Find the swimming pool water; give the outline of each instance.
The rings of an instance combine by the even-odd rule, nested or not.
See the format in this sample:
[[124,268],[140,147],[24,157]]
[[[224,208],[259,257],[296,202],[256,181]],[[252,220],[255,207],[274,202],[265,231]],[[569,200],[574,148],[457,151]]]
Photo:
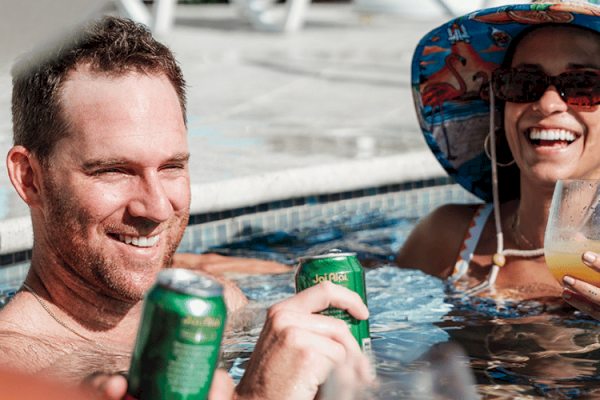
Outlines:
[[[376,259],[378,267],[365,272],[373,347],[380,372],[391,366],[385,360],[391,361],[399,376],[415,373],[427,365],[430,351],[445,343],[453,342],[465,350],[481,399],[525,399],[548,398],[583,399],[600,397],[600,323],[558,302],[539,303],[534,301],[500,300],[485,297],[463,298],[456,293],[454,286],[415,270],[397,268],[391,261],[416,222],[415,218],[404,218],[401,211],[395,212],[361,214],[353,211],[328,219],[316,219],[295,230],[284,233],[251,235],[229,245],[213,249],[223,254],[258,257],[295,265],[299,256],[318,254],[333,248],[356,252],[359,259]],[[259,333],[264,314],[269,306],[293,295],[293,272],[281,275],[247,277],[236,280],[252,302],[250,307],[240,319],[242,328],[229,333],[224,344],[224,362],[234,379],[239,379]]]
[[[211,249],[222,254],[275,260],[290,265],[296,265],[299,256],[319,254],[333,248],[356,252],[360,260],[376,260],[377,267],[366,272],[367,295],[370,312],[370,325],[379,376],[391,376],[393,380],[405,382],[421,382],[414,377],[434,366],[430,356],[440,346],[449,342],[456,343],[465,351],[470,369],[475,379],[479,396],[484,400],[553,398],[576,399],[600,398],[600,323],[558,303],[499,300],[484,297],[464,298],[457,296],[453,286],[416,270],[400,269],[392,265],[392,260],[416,222],[416,217],[407,218],[404,210],[377,212],[350,210],[331,217],[316,217],[302,223],[297,229],[269,234],[250,233],[227,245]],[[278,275],[232,276],[252,301],[245,310],[231,317],[233,329],[224,338],[221,366],[227,368],[236,380],[240,378],[260,331],[268,306],[294,295],[293,272]],[[412,393],[404,396],[396,392],[395,398],[418,398]],[[0,299],[0,306],[6,299]]]

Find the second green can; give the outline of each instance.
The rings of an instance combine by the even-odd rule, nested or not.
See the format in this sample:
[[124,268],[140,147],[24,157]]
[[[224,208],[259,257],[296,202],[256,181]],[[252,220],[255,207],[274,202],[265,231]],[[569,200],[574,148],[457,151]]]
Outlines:
[[222,297],[223,287],[215,281],[185,269],[165,269],[158,274],[156,283],[145,296],[142,316],[134,349],[128,379],[128,399],[155,400],[203,400],[207,398],[218,359],[221,341],[226,321],[226,308]]
[[[345,253],[334,249],[323,255],[304,257],[300,258],[300,263],[296,272],[295,279],[296,293],[324,281],[328,281],[345,287],[359,294],[367,306],[367,301],[364,270],[357,259],[355,253]],[[369,355],[371,351],[371,343],[368,320],[359,320],[350,315],[347,311],[331,307],[325,310],[320,314],[331,316],[345,321],[365,354]]]

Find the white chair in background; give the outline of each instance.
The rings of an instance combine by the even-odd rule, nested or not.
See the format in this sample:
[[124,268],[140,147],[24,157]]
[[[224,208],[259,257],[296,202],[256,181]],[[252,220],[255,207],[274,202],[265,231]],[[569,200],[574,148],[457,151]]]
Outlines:
[[[231,4],[236,7],[241,18],[248,20],[255,28],[261,31],[280,32],[292,32],[297,31],[303,27],[306,12],[311,0],[287,0],[284,6],[275,6],[274,1],[254,0],[230,0]],[[144,4],[143,0],[116,0],[116,4],[124,14],[136,21],[148,25],[157,36],[168,33],[172,27],[174,18],[174,9],[178,0],[154,0],[152,5],[151,10]]]
[[281,6],[276,6],[273,0],[230,0],[231,4],[237,8],[240,16],[248,21],[257,29],[261,31],[276,32],[294,32],[300,30],[304,25],[305,16],[311,0],[286,0],[285,4]]
[[352,0],[358,12],[364,14],[396,14],[419,18],[452,18],[460,16],[476,10],[510,4],[528,3],[532,0],[417,0]]
[[133,20],[147,25],[156,35],[160,35],[168,33],[172,27],[174,18],[174,10],[177,0],[154,0],[151,10],[144,4],[143,0],[117,0],[116,4],[122,12]]

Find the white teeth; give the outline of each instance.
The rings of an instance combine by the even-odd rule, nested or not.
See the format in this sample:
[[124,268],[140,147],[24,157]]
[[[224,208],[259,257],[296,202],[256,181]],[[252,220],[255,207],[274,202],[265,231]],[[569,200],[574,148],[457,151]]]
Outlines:
[[572,132],[562,129],[542,129],[531,129],[529,133],[529,138],[532,140],[562,140],[570,142],[575,141],[576,137]]
[[119,240],[127,244],[131,244],[140,247],[150,247],[157,243],[159,238],[159,234],[151,237],[133,237],[129,236],[119,235]]

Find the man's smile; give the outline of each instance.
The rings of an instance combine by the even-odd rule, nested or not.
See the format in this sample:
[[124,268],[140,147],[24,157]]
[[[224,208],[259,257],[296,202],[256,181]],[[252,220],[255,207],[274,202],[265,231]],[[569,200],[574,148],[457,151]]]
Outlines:
[[147,237],[143,236],[131,236],[118,234],[118,239],[122,242],[133,245],[139,247],[150,247],[157,243],[159,239],[160,235],[151,236]]

